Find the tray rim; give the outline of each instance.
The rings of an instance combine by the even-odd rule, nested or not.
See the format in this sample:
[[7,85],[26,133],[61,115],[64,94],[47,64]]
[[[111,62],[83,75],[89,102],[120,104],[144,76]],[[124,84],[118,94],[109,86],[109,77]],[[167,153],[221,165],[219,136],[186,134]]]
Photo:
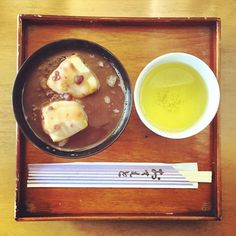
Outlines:
[[74,22],[75,20],[80,22],[84,21],[89,23],[98,22],[109,22],[113,23],[117,22],[118,23],[122,22],[122,21],[130,24],[132,20],[134,24],[139,24],[142,22],[146,22],[150,24],[152,22],[156,23],[165,22],[169,23],[170,22],[172,23],[176,21],[177,22],[188,22],[193,23],[191,22],[201,23],[205,22],[208,23],[212,22],[213,24],[217,22],[219,23],[221,22],[221,18],[212,16],[208,17],[158,17],[144,17],[146,16],[139,17],[135,16],[129,17],[124,16],[120,17],[120,16],[116,17],[110,16],[82,16],[62,15],[58,15],[36,14],[18,14],[17,16],[18,22],[22,20],[23,21],[28,21],[26,20],[32,21],[36,21],[38,22],[48,20],[53,22],[62,21],[69,21]]
[[[220,112],[218,112],[214,120],[214,132],[213,149],[216,164],[214,169],[216,181],[213,187],[214,191],[214,196],[212,200],[215,206],[213,214],[205,216],[199,215],[174,215],[136,214],[133,213],[129,214],[114,214],[110,213],[96,214],[60,216],[30,216],[22,215],[18,206],[21,204],[21,184],[20,180],[22,175],[22,169],[21,156],[24,155],[24,151],[22,147],[25,143],[25,138],[17,124],[16,125],[16,183],[14,216],[16,221],[34,221],[57,220],[81,220],[79,219],[88,220],[221,220],[222,216],[222,200],[220,162],[220,130],[219,132],[220,124]],[[195,24],[204,24],[208,25],[211,24],[214,28],[214,49],[215,57],[213,57],[213,69],[220,84],[220,53],[221,31],[221,19],[218,17],[116,17],[70,16],[52,15],[30,14],[19,14],[17,17],[17,71],[23,62],[24,56],[23,34],[24,28],[23,24],[29,22],[38,23],[47,21],[47,23],[54,23],[61,21],[69,24],[74,23],[85,22],[89,24],[94,23],[100,23],[103,25],[123,24],[128,26],[133,25],[141,26],[140,24],[148,25],[169,24],[173,23],[190,25]]]

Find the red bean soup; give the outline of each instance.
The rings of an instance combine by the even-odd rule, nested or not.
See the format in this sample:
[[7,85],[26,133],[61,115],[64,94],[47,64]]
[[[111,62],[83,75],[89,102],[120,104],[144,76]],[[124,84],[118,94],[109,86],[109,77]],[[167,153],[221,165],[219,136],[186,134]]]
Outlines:
[[[22,104],[24,117],[26,122],[36,136],[45,143],[50,146],[59,150],[81,150],[91,148],[103,142],[116,129],[124,115],[124,111],[127,104],[126,98],[127,88],[121,75],[110,59],[103,55],[87,48],[70,49],[66,48],[65,50],[61,49],[47,55],[46,58],[40,57],[32,68],[23,74],[28,78],[24,78],[25,82],[22,91]],[[59,142],[53,142],[49,135],[44,131],[42,123],[44,118],[42,115],[42,108],[55,101],[75,101],[82,105],[88,120],[88,126],[84,129],[64,140]],[[96,77],[99,80],[100,86],[98,90],[88,95],[81,98],[75,97],[69,93],[60,93],[56,92],[50,88],[47,83],[49,77],[58,67],[61,63],[73,55],[78,55],[83,62]],[[78,85],[83,81],[83,76],[77,76],[74,81]],[[60,75],[56,70],[54,79],[60,79]],[[131,101],[129,101],[129,115],[131,110]],[[17,101],[13,102],[16,107]]]

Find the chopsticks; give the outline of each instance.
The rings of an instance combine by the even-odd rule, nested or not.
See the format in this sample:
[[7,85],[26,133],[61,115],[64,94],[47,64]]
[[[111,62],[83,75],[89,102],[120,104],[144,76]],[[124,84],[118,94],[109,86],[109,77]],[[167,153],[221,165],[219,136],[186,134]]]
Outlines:
[[28,164],[28,172],[27,187],[31,188],[38,187],[83,187],[106,188],[106,187],[113,188],[197,188],[198,186],[197,182],[211,182],[211,172],[198,171],[196,163],[167,164],[161,163],[138,163],[104,162],[73,162],[75,163],[35,164]]

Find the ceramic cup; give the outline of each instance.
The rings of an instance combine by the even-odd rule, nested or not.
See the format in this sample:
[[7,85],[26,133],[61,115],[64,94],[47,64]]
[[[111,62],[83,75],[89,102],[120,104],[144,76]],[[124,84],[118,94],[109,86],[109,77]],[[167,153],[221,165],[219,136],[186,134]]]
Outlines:
[[[212,71],[207,64],[200,59],[195,56],[189,54],[176,52],[177,53],[171,53],[165,54],[156,58],[146,65],[138,77],[135,85],[134,94],[134,101],[137,113],[139,117],[145,126],[155,133],[161,136],[168,138],[177,139],[186,138],[194,135],[198,133],[207,127],[213,119],[217,111],[219,106],[220,96],[220,92],[218,83],[216,77]],[[187,65],[191,67],[200,74],[200,76],[204,82],[206,87],[207,93],[207,102],[206,107],[200,118],[190,127],[184,130],[178,131],[169,131],[163,130],[154,125],[150,120],[148,120],[144,113],[141,105],[140,94],[143,84],[144,80],[147,78],[147,74],[151,72],[155,68],[160,65],[167,63],[182,63]]]

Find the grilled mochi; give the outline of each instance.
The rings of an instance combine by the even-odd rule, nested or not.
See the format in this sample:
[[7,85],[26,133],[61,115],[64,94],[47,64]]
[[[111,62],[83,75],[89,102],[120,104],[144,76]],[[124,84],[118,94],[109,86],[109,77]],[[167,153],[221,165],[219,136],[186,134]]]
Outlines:
[[86,114],[81,104],[75,101],[56,101],[44,106],[42,109],[42,125],[44,130],[51,138],[53,142],[59,142],[68,138],[80,131],[84,129],[88,126],[88,119]]
[[54,91],[60,94],[67,93],[71,94],[74,98],[82,98],[93,93],[99,89],[100,85],[99,81],[89,68],[86,66],[78,55],[73,55],[66,58],[50,75],[47,81],[48,87]]

